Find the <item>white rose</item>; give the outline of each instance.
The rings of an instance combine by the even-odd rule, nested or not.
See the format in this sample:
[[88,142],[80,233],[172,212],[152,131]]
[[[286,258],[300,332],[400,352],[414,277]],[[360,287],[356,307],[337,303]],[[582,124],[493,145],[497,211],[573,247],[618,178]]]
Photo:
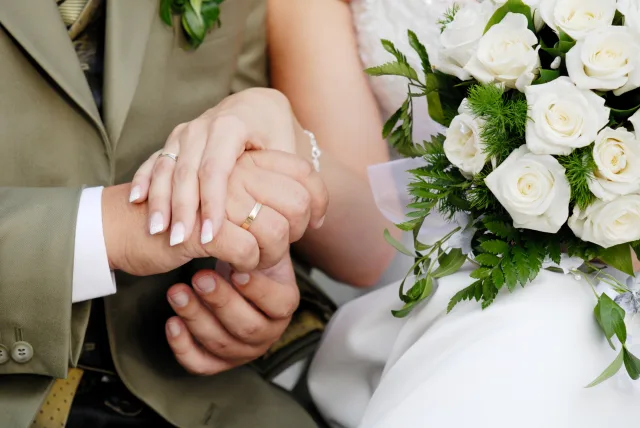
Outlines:
[[617,8],[624,16],[624,25],[637,35],[640,35],[640,0],[618,0]]
[[538,42],[537,36],[528,28],[528,22],[525,16],[521,14],[508,13],[500,23],[495,25],[481,38],[476,52],[465,68],[474,78],[483,83],[501,82],[510,88],[517,88],[521,91],[532,82],[540,65],[540,60],[538,54],[539,47],[533,48]]
[[587,34],[596,29],[610,26],[612,24],[616,10],[616,0],[541,0],[540,7],[541,16],[545,23],[556,32],[562,31],[567,34],[575,40],[581,40],[585,38]]
[[486,155],[484,152],[484,143],[480,137],[481,127],[483,123],[482,119],[476,118],[472,115],[465,98],[461,104],[459,110],[459,115],[454,118],[446,132],[446,138],[443,145],[444,151],[447,158],[451,163],[460,169],[462,173],[468,176],[477,174],[482,171],[486,162]]
[[[534,22],[535,27],[538,31],[544,26],[544,22],[540,14],[539,7],[541,0],[523,0],[523,3],[530,6]],[[508,0],[493,0],[493,3],[500,6],[504,5]]]
[[588,90],[580,89],[575,86],[568,77],[561,77],[545,84],[528,86],[525,90],[531,120],[527,121],[526,136],[526,144],[530,151],[536,154],[569,155],[575,148],[585,147],[594,141],[598,133],[609,121],[610,109],[605,106],[605,100]]
[[594,177],[589,183],[590,190],[597,197],[605,201],[610,201],[621,195],[625,195],[640,192],[640,143],[634,134],[623,128],[616,129],[604,128],[598,135],[593,148],[593,157],[597,167]]
[[578,42],[566,55],[566,65],[570,78],[579,88],[605,91],[613,90],[614,94],[618,96],[636,88],[640,87],[640,45],[637,39],[626,27],[611,26],[606,28],[593,31],[583,40]]
[[570,187],[565,175],[565,170],[554,157],[547,155],[537,155],[530,152],[525,145],[516,150],[496,169],[486,177],[485,183],[498,200],[511,216],[515,227],[550,233],[556,233],[566,221],[569,213]]
[[434,63],[435,68],[447,74],[453,75],[462,80],[469,80],[472,76],[462,68],[468,63],[476,49],[479,41],[483,34],[489,20],[495,11],[495,7],[489,2],[474,3],[463,6],[456,13],[453,21],[447,25],[440,35],[439,39],[441,47]]
[[629,195],[620,197],[608,202],[597,200],[583,211],[576,207],[568,222],[569,226],[576,236],[585,241],[591,242],[606,248],[640,239],[640,195]]

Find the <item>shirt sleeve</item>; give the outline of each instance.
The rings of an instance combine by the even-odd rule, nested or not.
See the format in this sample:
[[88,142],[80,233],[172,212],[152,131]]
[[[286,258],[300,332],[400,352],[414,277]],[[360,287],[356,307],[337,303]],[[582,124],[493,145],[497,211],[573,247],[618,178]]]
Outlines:
[[109,267],[102,223],[102,195],[103,187],[86,188],[82,192],[79,205],[76,227],[72,289],[72,303],[76,303],[106,296],[116,293],[115,277]]

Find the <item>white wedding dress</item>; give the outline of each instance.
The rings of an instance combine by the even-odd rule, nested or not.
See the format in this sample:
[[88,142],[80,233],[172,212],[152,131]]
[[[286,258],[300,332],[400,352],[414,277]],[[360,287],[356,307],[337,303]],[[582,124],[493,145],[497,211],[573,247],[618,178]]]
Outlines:
[[[510,294],[506,291],[484,312],[476,302],[463,302],[446,315],[447,302],[456,292],[470,284],[468,268],[439,281],[434,296],[405,319],[394,319],[389,311],[399,308],[398,284],[393,284],[351,302],[342,307],[330,324],[309,372],[309,389],[320,411],[333,427],[390,428],[432,427],[443,428],[578,428],[635,427],[640,424],[640,386],[629,379],[624,368],[613,378],[589,390],[584,387],[601,373],[618,355],[609,347],[592,315],[596,300],[588,283],[582,278],[543,271],[533,283]],[[388,61],[390,56],[379,46],[379,38],[391,39],[404,53],[411,53],[406,41],[406,30],[411,27],[427,45],[439,34],[424,22],[436,19],[450,4],[450,0],[354,0],[353,9],[364,66],[373,66]],[[398,107],[404,98],[406,87],[400,79],[373,79],[372,83],[381,106],[386,114]],[[419,140],[441,129],[426,116],[426,106],[422,106],[421,127],[415,131]],[[630,328],[631,351],[640,356],[640,332]],[[438,235],[446,227],[441,220],[435,220],[431,229],[424,232]],[[380,182],[385,173],[390,177],[398,173],[380,169],[372,175]],[[608,291],[601,285],[598,292]]]

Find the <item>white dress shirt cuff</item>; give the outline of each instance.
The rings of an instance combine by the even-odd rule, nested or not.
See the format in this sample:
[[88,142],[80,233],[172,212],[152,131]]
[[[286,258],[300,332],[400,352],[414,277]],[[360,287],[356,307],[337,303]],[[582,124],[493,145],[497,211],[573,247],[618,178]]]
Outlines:
[[76,303],[110,295],[116,292],[115,278],[109,266],[103,230],[102,217],[102,196],[103,186],[83,189],[80,200],[76,227],[72,289],[72,303]]

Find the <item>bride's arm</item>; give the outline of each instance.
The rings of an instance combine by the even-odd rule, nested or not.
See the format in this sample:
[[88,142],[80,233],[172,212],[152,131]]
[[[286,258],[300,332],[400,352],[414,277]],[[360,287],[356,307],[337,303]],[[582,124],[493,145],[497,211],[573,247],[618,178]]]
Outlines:
[[[375,283],[393,258],[393,250],[383,239],[383,228],[394,229],[378,212],[368,182],[366,166],[388,161],[388,149],[381,136],[381,116],[360,62],[349,6],[337,0],[269,0],[268,32],[272,86],[287,95],[301,125],[315,133],[323,153],[320,162],[322,175],[330,192],[330,203],[324,227],[317,231],[309,231],[296,248],[315,265],[337,279],[354,285],[365,286]],[[298,155],[311,154],[307,139],[299,139]]]

